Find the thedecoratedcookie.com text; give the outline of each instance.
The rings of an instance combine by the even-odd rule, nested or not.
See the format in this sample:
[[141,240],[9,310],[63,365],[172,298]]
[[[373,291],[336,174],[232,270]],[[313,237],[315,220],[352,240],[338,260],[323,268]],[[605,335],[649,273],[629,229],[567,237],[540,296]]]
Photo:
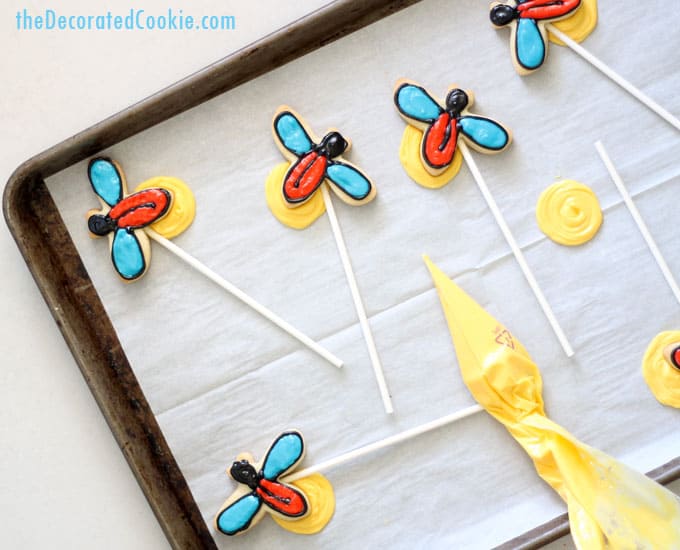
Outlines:
[[131,9],[117,13],[108,11],[97,14],[74,14],[60,13],[56,10],[50,9],[35,11],[24,9],[16,12],[16,28],[21,31],[62,30],[89,31],[162,30],[173,31],[202,30],[223,31],[236,29],[236,18],[232,15],[188,15],[182,9],[174,10],[170,8],[166,11],[158,13],[152,13],[142,9]]

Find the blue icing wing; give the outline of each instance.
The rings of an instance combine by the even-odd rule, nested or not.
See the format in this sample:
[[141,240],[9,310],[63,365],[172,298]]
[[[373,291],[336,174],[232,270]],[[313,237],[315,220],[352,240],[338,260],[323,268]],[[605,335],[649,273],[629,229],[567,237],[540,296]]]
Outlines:
[[465,137],[469,139],[478,146],[491,151],[497,151],[501,150],[507,146],[509,141],[509,136],[507,131],[498,123],[488,118],[477,116],[464,116],[459,119],[458,123],[461,130]]
[[516,47],[516,56],[520,65],[527,69],[532,70],[539,68],[544,63],[546,52],[546,46],[544,40],[537,23],[532,19],[520,18],[517,24],[515,49]]
[[278,115],[274,122],[274,129],[276,135],[285,148],[297,155],[300,156],[310,151],[314,145],[301,123],[292,113],[286,111]]
[[411,84],[404,84],[395,92],[395,103],[399,111],[407,117],[424,122],[429,122],[434,120],[442,113],[442,109],[439,105],[422,87]]
[[145,272],[146,264],[141,245],[134,231],[129,231],[125,229],[117,229],[115,233],[111,249],[112,260],[115,268],[122,278],[129,280],[133,280],[141,276]]
[[330,181],[353,199],[359,201],[367,197],[370,193],[372,189],[372,185],[368,178],[355,168],[339,162],[332,161],[327,168],[326,174]]
[[216,524],[219,530],[223,533],[230,536],[246,530],[249,528],[253,519],[259,510],[261,505],[261,499],[253,493],[249,493],[234,502],[220,512],[216,519]]
[[270,448],[263,462],[263,474],[265,479],[270,480],[274,480],[291,468],[300,460],[304,452],[304,445],[302,437],[298,432],[288,432],[279,436]]
[[102,158],[98,158],[91,161],[88,168],[88,176],[93,189],[96,194],[110,206],[117,204],[123,198],[123,189],[122,178],[116,166],[110,160]]

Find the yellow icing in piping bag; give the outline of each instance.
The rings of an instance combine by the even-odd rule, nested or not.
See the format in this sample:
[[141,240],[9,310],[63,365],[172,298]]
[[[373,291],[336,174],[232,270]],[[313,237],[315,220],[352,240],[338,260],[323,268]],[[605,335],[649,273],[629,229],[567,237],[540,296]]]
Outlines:
[[603,453],[580,442],[560,426],[546,417],[542,397],[542,380],[540,372],[521,343],[501,324],[483,309],[425,256],[425,261],[433,277],[451,333],[463,379],[475,399],[495,418],[505,426],[534,462],[537,472],[560,496],[567,504],[572,536],[578,549],[665,549],[680,548],[680,500],[672,493],[655,482]]

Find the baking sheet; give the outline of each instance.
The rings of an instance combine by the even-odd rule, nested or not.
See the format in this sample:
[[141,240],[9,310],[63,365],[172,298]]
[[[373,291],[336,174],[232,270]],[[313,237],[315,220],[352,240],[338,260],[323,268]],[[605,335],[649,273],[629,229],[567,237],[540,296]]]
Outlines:
[[[259,459],[277,433],[293,426],[305,433],[309,465],[472,404],[457,372],[455,357],[437,297],[420,257],[424,251],[519,337],[543,371],[548,414],[584,441],[646,471],[680,454],[676,411],[660,407],[644,384],[638,366],[646,345],[658,331],[678,328],[680,312],[591,144],[602,138],[673,270],[680,273],[672,194],[680,175],[678,134],[568,50],[551,46],[548,63],[539,73],[523,79],[513,73],[506,33],[490,28],[485,2],[426,0],[120,144],[105,153],[121,162],[131,187],[155,175],[172,175],[191,183],[199,211],[193,226],[175,242],[343,358],[347,366],[339,372],[155,245],[148,276],[133,285],[123,285],[112,270],[106,241],[89,239],[83,214],[97,205],[83,162],[49,179],[48,184],[171,448],[208,523],[234,487],[224,472],[238,452],[249,450]],[[237,541],[216,535],[219,546],[321,548],[329,545],[490,547],[565,511],[561,501],[538,479],[523,452],[493,420],[482,414],[327,473],[336,488],[337,514],[324,532],[311,538],[291,535],[268,520]],[[282,102],[295,107],[319,135],[333,125],[355,144],[350,156],[378,185],[378,199],[359,209],[335,202],[395,405],[394,418],[384,414],[327,218],[300,232],[279,225],[265,206],[263,187],[268,170],[283,160],[270,137],[271,116]],[[404,125],[391,103],[392,87],[398,77],[410,77],[442,96],[452,82],[476,92],[474,112],[498,118],[513,130],[515,142],[509,151],[495,157],[475,157],[577,354],[566,360],[466,168],[445,188],[432,192],[409,181],[396,157]],[[621,10],[616,1],[601,1],[599,28],[584,44],[673,112],[680,112],[674,57],[680,42],[677,32],[664,39],[664,7],[660,1]],[[605,224],[595,240],[583,247],[567,250],[543,238],[532,213],[537,197],[557,176],[578,179],[594,187],[605,210]]]

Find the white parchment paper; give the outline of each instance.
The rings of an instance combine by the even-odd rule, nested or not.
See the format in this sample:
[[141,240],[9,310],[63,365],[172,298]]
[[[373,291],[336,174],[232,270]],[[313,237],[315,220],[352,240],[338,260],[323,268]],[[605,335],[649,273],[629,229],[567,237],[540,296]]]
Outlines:
[[[89,238],[83,214],[98,203],[87,182],[85,161],[49,179],[49,186],[173,452],[208,524],[235,485],[224,473],[239,452],[250,451],[259,459],[278,432],[294,427],[305,433],[308,466],[473,404],[459,376],[455,356],[439,302],[420,255],[425,252],[521,340],[543,371],[548,414],[585,442],[646,471],[680,454],[678,411],[659,406],[641,378],[640,361],[649,340],[660,331],[680,327],[680,311],[592,145],[602,138],[674,273],[680,273],[676,200],[680,171],[680,135],[569,50],[551,45],[547,65],[532,77],[517,77],[511,63],[507,33],[489,25],[487,3],[479,0],[427,0],[274,71],[105,151],[123,165],[131,187],[155,175],[172,175],[190,183],[197,199],[197,219],[176,243],[344,359],[347,367],[337,370],[154,244],[150,271],[141,281],[125,286],[112,269],[106,240]],[[537,477],[530,462],[510,436],[491,417],[481,414],[326,473],[336,489],[336,516],[322,533],[308,538],[285,532],[267,518],[243,538],[231,539],[214,534],[220,548],[414,548],[487,548],[566,511],[560,499]],[[318,135],[335,126],[354,142],[348,158],[366,171],[378,186],[378,199],[360,209],[335,202],[395,405],[394,417],[385,416],[327,218],[300,232],[282,226],[267,210],[263,190],[268,171],[283,160],[271,139],[270,120],[278,104],[296,107]],[[392,103],[392,87],[399,77],[415,79],[442,97],[451,83],[474,90],[477,101],[471,111],[499,119],[514,131],[514,144],[496,157],[475,157],[577,355],[566,359],[466,167],[447,187],[434,191],[418,187],[402,170],[397,153],[404,126]],[[679,33],[667,25],[668,2],[600,0],[600,25],[584,45],[676,114],[680,114]],[[606,214],[597,238],[581,248],[565,248],[548,241],[535,226],[534,207],[541,190],[562,177],[580,180],[596,190]]]

